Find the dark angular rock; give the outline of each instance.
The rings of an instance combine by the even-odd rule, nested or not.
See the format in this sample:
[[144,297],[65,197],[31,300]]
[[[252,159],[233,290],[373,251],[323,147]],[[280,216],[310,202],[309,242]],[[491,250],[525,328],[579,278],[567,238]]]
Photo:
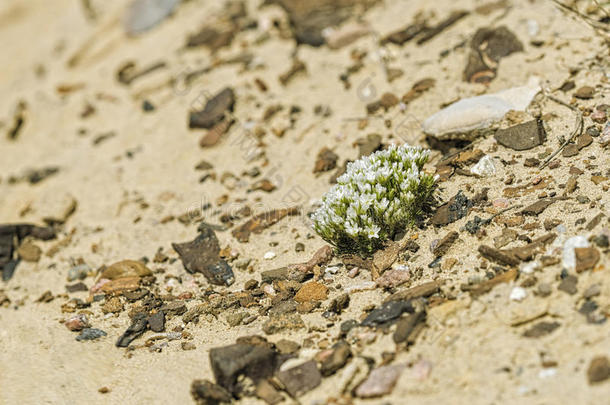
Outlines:
[[41,227],[30,224],[2,224],[0,227],[0,269],[2,272],[2,277],[3,281],[8,281],[13,275],[19,260],[17,256],[16,251],[22,240],[28,236],[30,236],[36,239],[47,240],[55,238],[55,231],[50,227]]
[[402,313],[406,312],[413,313],[414,309],[412,303],[409,301],[388,301],[372,311],[368,315],[361,323],[362,326],[375,326],[395,320],[400,317]]
[[504,129],[497,130],[494,136],[498,143],[514,150],[521,151],[531,149],[544,143],[546,139],[546,133],[541,120],[533,120]]
[[493,248],[485,245],[480,245],[478,249],[479,253],[485,258],[491,261],[496,262],[503,265],[512,266],[517,266],[520,262],[517,258],[512,255],[509,251],[505,251],[498,249]]
[[142,313],[139,313],[134,316],[132,323],[125,331],[121,337],[117,340],[116,345],[118,347],[128,347],[131,342],[143,334],[147,329],[148,323],[148,319],[146,315]]
[[528,206],[520,212],[525,215],[536,216],[540,214],[545,210],[556,201],[552,199],[542,199]]
[[180,257],[186,270],[191,273],[201,272],[207,279],[210,283],[218,285],[231,285],[234,281],[234,274],[229,264],[219,256],[220,250],[219,242],[212,228],[208,226],[199,226],[200,235],[192,241],[184,243],[173,243],[172,245]]
[[437,257],[444,256],[459,236],[459,232],[453,231],[445,235],[432,250],[433,255]]
[[284,386],[286,390],[292,397],[296,398],[317,387],[321,382],[321,375],[318,369],[315,361],[311,360],[297,366],[277,373],[277,377]]
[[225,118],[226,111],[233,111],[235,100],[235,96],[233,90],[227,87],[210,99],[207,102],[203,110],[197,111],[193,111],[190,113],[189,126],[191,128],[199,128],[210,129]]
[[513,53],[523,51],[523,45],[513,33],[505,26],[501,26],[496,28],[490,28],[486,27],[478,29],[471,41],[470,45],[471,49],[467,65],[464,71],[464,81],[480,83],[489,83],[496,75],[497,69],[500,59]]
[[163,332],[165,329],[165,316],[163,311],[159,311],[149,316],[148,321],[150,328],[153,332]]
[[276,353],[268,347],[260,345],[256,345],[241,343],[232,344],[232,345],[216,348],[212,348],[209,353],[211,367],[218,384],[235,395],[237,387],[237,380],[240,375],[246,376],[256,381],[270,377],[274,372],[276,365]]
[[215,405],[225,403],[232,403],[232,396],[227,390],[222,387],[207,380],[194,380],[191,385],[191,394],[197,405]]
[[314,168],[313,173],[317,173],[329,171],[336,167],[339,156],[331,150],[325,147],[319,151],[315,164]]
[[320,371],[323,376],[329,376],[333,374],[340,369],[345,365],[352,354],[350,347],[348,343],[344,341],[339,341],[334,345],[332,349],[332,353],[322,361],[320,367]]
[[102,330],[94,328],[86,328],[82,330],[82,331],[76,338],[77,341],[94,340],[107,335],[107,333]]
[[415,330],[417,326],[426,320],[426,311],[419,311],[402,318],[397,322],[397,326],[395,331],[393,337],[394,342],[398,344],[403,342],[408,341],[409,337]]
[[460,189],[457,194],[446,203],[440,206],[435,213],[431,221],[433,225],[442,226],[454,222],[466,216],[470,208],[474,205],[473,202],[466,197]]

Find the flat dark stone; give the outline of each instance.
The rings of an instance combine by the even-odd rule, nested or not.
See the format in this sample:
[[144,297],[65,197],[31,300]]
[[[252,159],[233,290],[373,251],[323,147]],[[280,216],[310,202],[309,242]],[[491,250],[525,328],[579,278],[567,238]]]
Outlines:
[[553,199],[542,199],[528,206],[520,212],[525,215],[536,216],[540,214],[556,201]]
[[397,322],[397,326],[395,331],[393,337],[394,342],[398,344],[404,342],[408,340],[410,336],[418,325],[426,320],[426,311],[420,311],[402,318]]
[[142,335],[147,329],[148,324],[148,320],[145,314],[140,313],[135,316],[131,324],[117,341],[116,344],[117,347],[128,347],[131,342]]
[[179,255],[186,270],[191,273],[201,273],[207,278],[210,283],[217,285],[231,285],[234,281],[234,274],[229,264],[219,256],[220,250],[220,246],[217,238],[213,230],[207,226],[199,227],[200,233],[192,242],[180,243],[172,243],[172,246]]
[[322,376],[329,376],[333,374],[344,366],[352,355],[351,351],[350,346],[347,342],[343,341],[339,341],[333,346],[332,350],[333,350],[332,354],[324,359],[321,364],[320,369]]
[[470,44],[471,50],[469,56],[467,65],[464,71],[464,80],[467,82],[473,82],[486,83],[495,78],[498,64],[501,58],[505,57],[515,52],[523,51],[523,45],[515,35],[505,26],[501,26],[496,28],[490,28],[486,27],[478,29],[472,39]]
[[484,245],[480,245],[478,249],[479,253],[485,258],[489,260],[503,265],[512,266],[516,266],[521,262],[509,252],[494,248]]
[[165,315],[163,311],[159,311],[149,316],[148,321],[150,328],[153,332],[158,332],[156,333],[163,332],[165,329]]
[[466,216],[469,210],[473,206],[473,202],[466,197],[461,190],[446,203],[440,206],[435,213],[431,220],[432,224],[439,226],[443,226],[456,221]]
[[507,128],[497,130],[494,136],[498,143],[504,146],[518,151],[529,150],[544,143],[546,139],[546,133],[541,120],[532,120]]
[[207,102],[203,110],[190,112],[189,125],[190,128],[198,128],[211,129],[224,118],[227,111],[232,111],[235,103],[235,96],[233,90],[227,87],[210,99]]
[[278,378],[286,388],[286,391],[294,398],[298,397],[320,385],[321,381],[321,375],[314,360],[310,360],[298,366],[277,373]]
[[237,378],[241,375],[249,377],[255,381],[270,377],[274,372],[276,364],[276,353],[266,346],[240,343],[236,343],[231,345],[217,348],[212,348],[209,353],[211,367],[217,383],[232,393],[235,393]]
[[232,403],[232,396],[227,390],[222,387],[207,380],[194,380],[191,385],[191,395],[197,404],[203,404],[214,405],[224,403]]
[[405,312],[413,313],[414,309],[410,301],[388,301],[372,311],[368,315],[361,323],[362,326],[376,326],[397,319]]
[[436,257],[440,257],[445,255],[449,249],[457,239],[460,233],[453,231],[445,235],[438,243],[434,248],[432,252]]
[[529,329],[524,332],[523,336],[530,338],[537,338],[548,335],[561,326],[559,322],[553,322],[543,321],[538,323]]
[[77,341],[94,340],[107,335],[108,334],[104,331],[99,329],[93,328],[86,328],[81,331],[81,332],[76,338]]

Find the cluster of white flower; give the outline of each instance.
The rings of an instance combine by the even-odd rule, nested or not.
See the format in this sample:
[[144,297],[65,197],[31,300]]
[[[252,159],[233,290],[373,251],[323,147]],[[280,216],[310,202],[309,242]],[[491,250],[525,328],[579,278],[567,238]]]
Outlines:
[[377,152],[349,164],[345,173],[337,179],[337,183],[323,198],[322,204],[313,215],[314,228],[321,237],[341,250],[364,253],[369,253],[380,247],[382,243],[413,222],[433,192],[435,180],[431,175],[424,173],[422,169],[429,156],[429,151],[406,145],[399,146],[391,145],[388,149]]

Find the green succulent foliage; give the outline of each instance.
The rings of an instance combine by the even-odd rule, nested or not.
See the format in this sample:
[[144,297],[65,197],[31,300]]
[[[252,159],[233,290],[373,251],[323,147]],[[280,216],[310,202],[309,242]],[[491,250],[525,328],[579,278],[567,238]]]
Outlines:
[[376,152],[349,164],[345,173],[337,179],[337,183],[323,197],[322,204],[312,216],[315,231],[325,240],[336,247],[339,251],[369,254],[382,246],[383,242],[391,238],[398,232],[412,226],[434,191],[436,178],[423,172],[423,166],[428,160],[430,151],[406,145],[398,146],[392,145],[388,149]]

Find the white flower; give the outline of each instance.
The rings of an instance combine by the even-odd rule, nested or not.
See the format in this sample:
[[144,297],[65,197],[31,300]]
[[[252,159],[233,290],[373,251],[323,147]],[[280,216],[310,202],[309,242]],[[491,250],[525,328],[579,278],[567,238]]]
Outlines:
[[348,164],[346,172],[337,179],[337,183],[324,197],[321,205],[312,217],[315,230],[326,240],[340,249],[370,253],[398,231],[414,221],[414,215],[428,199],[434,188],[435,178],[424,173],[422,169],[429,156],[429,151],[416,147],[391,145],[385,150],[379,151]]

